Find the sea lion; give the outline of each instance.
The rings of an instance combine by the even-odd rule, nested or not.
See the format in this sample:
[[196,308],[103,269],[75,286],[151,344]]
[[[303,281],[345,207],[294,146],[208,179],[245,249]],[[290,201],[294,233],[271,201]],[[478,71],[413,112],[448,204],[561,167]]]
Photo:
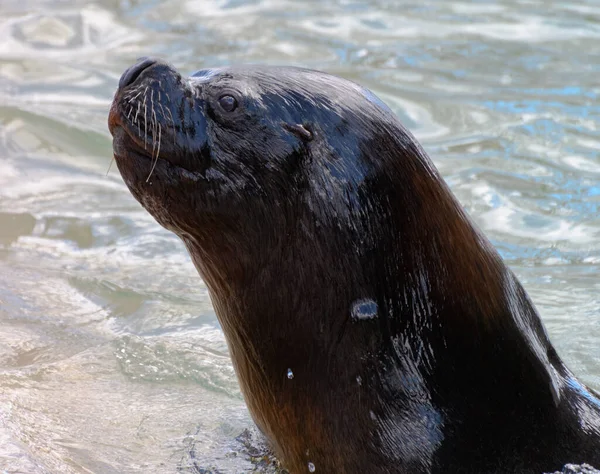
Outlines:
[[204,69],[187,78],[161,60],[144,59],[123,74],[108,119],[116,163],[130,191],[160,224],[180,236],[207,286],[230,349],[233,364],[250,413],[290,473],[538,473],[559,470],[568,462],[600,464],[600,404],[599,395],[578,382],[558,356],[527,293],[487,239],[470,220],[420,145],[379,98],[355,83],[320,72],[298,68],[253,66]]

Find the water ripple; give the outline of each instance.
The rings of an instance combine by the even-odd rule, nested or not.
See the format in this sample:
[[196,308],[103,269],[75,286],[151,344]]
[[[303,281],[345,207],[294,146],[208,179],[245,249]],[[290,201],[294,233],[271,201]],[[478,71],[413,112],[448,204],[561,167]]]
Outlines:
[[549,4],[540,0],[481,2],[429,0],[398,5],[390,1],[192,0],[37,1],[2,0],[0,9],[0,339],[0,469],[24,472],[193,472],[203,460],[228,472],[248,471],[252,463],[232,454],[231,442],[249,423],[207,291],[177,238],[160,228],[130,195],[114,168],[106,175],[112,151],[105,116],[121,72],[141,55],[163,55],[187,73],[208,66],[245,62],[291,64],[323,69],[365,85],[386,101],[425,147],[458,197],[523,281],[544,318],[554,343],[576,373],[600,388],[598,277],[600,261],[600,110],[597,77],[600,67],[600,6],[585,0]]

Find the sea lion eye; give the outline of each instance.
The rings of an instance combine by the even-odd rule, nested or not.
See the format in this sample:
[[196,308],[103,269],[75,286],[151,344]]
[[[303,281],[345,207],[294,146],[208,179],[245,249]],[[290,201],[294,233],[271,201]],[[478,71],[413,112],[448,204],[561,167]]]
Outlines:
[[237,100],[232,96],[230,95],[224,95],[219,98],[219,103],[222,108],[227,112],[232,112],[237,108],[238,104]]

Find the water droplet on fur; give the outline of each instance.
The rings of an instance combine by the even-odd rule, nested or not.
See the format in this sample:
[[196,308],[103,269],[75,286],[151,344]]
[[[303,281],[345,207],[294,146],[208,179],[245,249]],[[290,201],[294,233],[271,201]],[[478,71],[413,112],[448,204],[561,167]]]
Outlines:
[[362,299],[356,301],[352,304],[351,313],[352,318],[356,320],[362,320],[373,319],[377,317],[378,305],[374,300],[370,299]]
[[308,468],[309,472],[314,473],[316,469],[314,464],[311,462],[308,463]]
[[290,380],[294,378],[294,375],[291,369],[289,368],[288,367],[287,374],[287,378],[290,379]]
[[359,375],[358,377],[357,375],[356,380],[359,386],[363,385],[362,384],[362,379]]

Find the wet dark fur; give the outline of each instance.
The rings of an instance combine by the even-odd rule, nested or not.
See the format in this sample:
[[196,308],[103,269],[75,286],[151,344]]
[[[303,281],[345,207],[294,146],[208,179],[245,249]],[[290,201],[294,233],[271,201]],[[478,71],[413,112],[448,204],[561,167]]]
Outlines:
[[[566,462],[600,464],[600,402],[595,394],[576,381],[557,355],[528,296],[485,237],[472,224],[418,143],[379,99],[353,83],[318,72],[294,68],[240,67],[201,71],[190,83],[164,62],[127,72],[115,97],[109,120],[118,167],[133,195],[161,224],[182,238],[208,288],[230,348],[233,363],[250,412],[283,463],[292,473],[306,473],[311,462],[319,473],[538,473],[559,470]],[[358,300],[374,300],[378,310],[375,318],[355,319],[350,312]],[[219,96],[234,95],[240,106],[230,114],[219,108]],[[153,110],[142,115],[142,101]]]

